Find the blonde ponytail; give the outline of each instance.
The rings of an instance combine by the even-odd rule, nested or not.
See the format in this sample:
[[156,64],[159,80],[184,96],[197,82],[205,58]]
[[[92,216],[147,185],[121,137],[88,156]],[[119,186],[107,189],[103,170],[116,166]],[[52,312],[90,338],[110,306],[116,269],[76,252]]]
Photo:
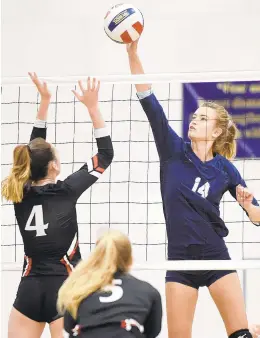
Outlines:
[[2,196],[7,200],[12,202],[17,203],[21,202],[23,198],[23,191],[25,183],[29,180],[30,176],[30,153],[28,145],[19,145],[14,149],[13,160],[13,166],[10,174],[2,183]]
[[132,253],[130,241],[127,236],[116,230],[110,230],[101,237],[97,243],[96,247],[89,257],[87,261],[81,261],[67,279],[59,290],[57,306],[60,313],[63,314],[67,310],[76,319],[78,308],[82,300],[86,298],[93,293],[97,291],[101,291],[104,287],[112,283],[116,271],[127,272],[132,262]]
[[231,117],[225,108],[214,102],[208,101],[203,104],[202,107],[206,107],[211,108],[215,110],[218,116],[217,121],[217,127],[221,128],[222,132],[216,139],[213,144],[213,153],[217,153],[228,159],[233,159],[236,155],[236,139],[238,134],[238,130],[236,126]]
[[13,166],[10,174],[2,183],[2,196],[6,199],[15,203],[21,202],[23,198],[25,184],[30,180],[32,182],[36,182],[40,180],[45,178],[48,173],[48,168],[50,161],[55,160],[55,155],[50,144],[41,138],[34,138],[30,143],[30,145],[19,145],[15,147],[13,154]]
[[232,124],[228,129],[224,130],[223,136],[222,134],[221,134],[214,143],[213,146],[213,153],[217,153],[230,160],[234,158],[236,155],[236,151],[237,147],[236,143],[237,133],[237,127],[236,127],[233,122]]

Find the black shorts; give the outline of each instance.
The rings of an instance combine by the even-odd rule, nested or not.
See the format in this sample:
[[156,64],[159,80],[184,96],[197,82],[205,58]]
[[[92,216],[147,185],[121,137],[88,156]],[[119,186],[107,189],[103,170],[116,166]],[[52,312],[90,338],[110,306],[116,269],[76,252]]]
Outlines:
[[58,293],[59,289],[65,280],[66,280],[67,276],[30,276],[26,277],[23,277],[19,285],[15,301],[13,305],[15,309],[24,315],[33,320],[39,322],[45,322],[50,323],[57,319],[63,317],[58,314],[56,306]]

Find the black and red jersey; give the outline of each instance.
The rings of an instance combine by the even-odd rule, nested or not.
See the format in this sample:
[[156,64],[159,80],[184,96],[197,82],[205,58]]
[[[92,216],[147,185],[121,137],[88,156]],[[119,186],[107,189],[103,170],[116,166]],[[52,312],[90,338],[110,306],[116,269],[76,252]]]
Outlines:
[[[25,256],[23,272],[23,276],[34,275],[67,275],[81,258],[78,239],[78,229],[76,209],[76,203],[81,194],[97,181],[100,176],[111,163],[113,158],[113,148],[110,136],[103,131],[100,133],[102,137],[96,137],[98,150],[97,154],[93,157],[78,170],[69,176],[63,181],[58,180],[56,184],[48,184],[41,186],[31,186],[27,189],[25,188],[22,202],[14,204],[15,213],[23,241],[24,245]],[[46,128],[40,128],[34,127],[31,136],[31,140],[38,137],[46,139]]]

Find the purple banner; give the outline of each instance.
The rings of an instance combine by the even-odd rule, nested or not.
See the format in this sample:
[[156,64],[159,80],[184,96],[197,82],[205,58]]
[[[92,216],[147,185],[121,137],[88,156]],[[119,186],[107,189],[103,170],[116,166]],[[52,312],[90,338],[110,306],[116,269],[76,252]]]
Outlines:
[[239,130],[239,134],[237,142],[237,158],[249,158],[254,157],[260,158],[260,81],[247,81],[242,82],[238,82],[188,83],[183,85],[183,136],[187,141],[188,126],[192,115],[195,111],[204,101],[208,100],[213,101],[225,107],[231,115]]

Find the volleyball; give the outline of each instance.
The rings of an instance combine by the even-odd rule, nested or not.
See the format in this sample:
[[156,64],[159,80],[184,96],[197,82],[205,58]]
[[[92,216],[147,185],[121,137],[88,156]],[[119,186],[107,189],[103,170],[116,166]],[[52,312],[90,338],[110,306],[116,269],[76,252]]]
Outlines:
[[112,7],[107,13],[104,19],[104,28],[105,32],[109,38],[118,43],[125,44],[131,43],[139,38],[143,32],[144,22],[143,16],[139,9],[130,4],[117,4]]

